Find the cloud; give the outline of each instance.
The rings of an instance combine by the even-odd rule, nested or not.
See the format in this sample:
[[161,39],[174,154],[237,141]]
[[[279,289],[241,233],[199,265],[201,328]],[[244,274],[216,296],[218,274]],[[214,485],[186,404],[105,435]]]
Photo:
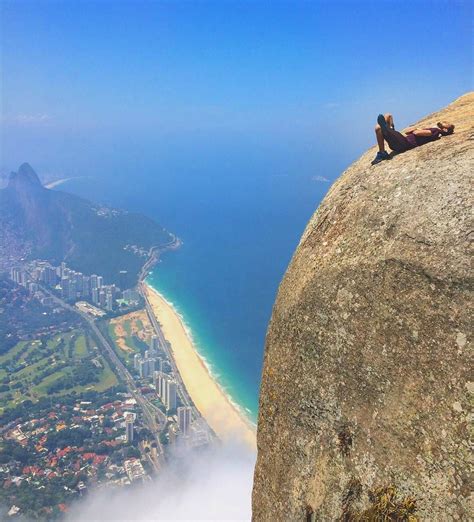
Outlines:
[[246,448],[226,445],[212,448],[197,454],[189,452],[180,458],[174,457],[169,465],[152,481],[133,487],[111,489],[106,487],[100,491],[91,491],[87,497],[77,502],[72,508],[67,518],[67,522],[122,521],[170,521],[174,520],[247,521],[251,520],[251,496],[255,455]]
[[29,124],[44,123],[51,120],[51,116],[45,113],[30,114],[26,114],[22,113],[23,114],[19,114],[13,118],[16,122],[25,124]]
[[52,121],[52,116],[46,113],[18,113],[20,114],[9,115],[5,115],[0,119],[4,123],[18,124],[24,126],[43,125],[48,123]]
[[329,183],[330,181],[329,179],[321,175],[316,175],[311,178],[312,181],[319,182]]

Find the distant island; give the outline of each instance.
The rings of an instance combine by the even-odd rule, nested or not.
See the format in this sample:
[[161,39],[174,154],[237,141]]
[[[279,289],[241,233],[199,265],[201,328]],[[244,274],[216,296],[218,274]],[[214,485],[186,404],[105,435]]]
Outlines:
[[49,190],[42,185],[37,174],[28,163],[23,163],[16,172],[11,173],[7,187],[0,190],[0,271],[8,269],[20,260],[41,259],[57,265],[64,261],[72,269],[88,274],[100,273],[107,284],[115,284],[129,289],[137,284],[140,272],[152,248],[169,243],[174,240],[174,236],[148,217],[90,202],[77,196],[56,190]]

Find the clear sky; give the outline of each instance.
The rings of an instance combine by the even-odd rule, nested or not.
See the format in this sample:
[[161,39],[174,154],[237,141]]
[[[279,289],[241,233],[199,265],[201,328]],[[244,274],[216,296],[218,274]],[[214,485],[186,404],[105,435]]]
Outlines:
[[111,157],[130,166],[136,161],[152,161],[165,151],[177,158],[212,158],[217,149],[222,162],[227,151],[253,158],[263,167],[266,159],[303,171],[316,170],[331,160],[344,165],[361,153],[373,140],[373,128],[378,112],[393,111],[399,126],[406,125],[473,88],[472,2],[451,0],[371,1],[194,1],[2,1],[1,47],[2,51],[2,132],[0,168],[13,169],[24,160],[45,171],[76,175],[82,170],[112,169]]

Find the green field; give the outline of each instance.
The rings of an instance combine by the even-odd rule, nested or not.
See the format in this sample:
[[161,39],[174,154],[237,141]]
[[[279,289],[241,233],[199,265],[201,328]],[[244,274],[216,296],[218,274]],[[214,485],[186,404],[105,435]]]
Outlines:
[[81,358],[87,356],[88,352],[87,350],[86,341],[84,336],[80,336],[80,337],[76,339],[75,346],[75,353],[76,357]]
[[79,330],[56,335],[45,341],[38,340],[26,342],[20,342],[0,358],[0,410],[14,406],[27,399],[34,401],[44,396],[59,396],[73,392],[79,393],[90,390],[103,391],[117,384],[118,380],[106,360],[95,350],[91,348],[94,344],[86,332]]

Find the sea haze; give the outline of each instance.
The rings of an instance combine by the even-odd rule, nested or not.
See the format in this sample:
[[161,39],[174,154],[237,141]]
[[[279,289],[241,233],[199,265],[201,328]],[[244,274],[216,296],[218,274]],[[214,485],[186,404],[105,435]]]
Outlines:
[[87,198],[148,215],[181,238],[184,244],[179,250],[165,254],[148,279],[178,310],[189,328],[201,354],[233,400],[248,412],[252,420],[256,420],[265,334],[278,286],[307,221],[330,186],[326,179],[334,179],[336,172],[284,172],[273,166],[266,168],[251,161],[223,161],[221,166],[213,165],[211,161],[186,167],[184,159],[167,166],[141,163],[139,169],[115,168],[108,172],[66,182],[56,189],[72,192]]

